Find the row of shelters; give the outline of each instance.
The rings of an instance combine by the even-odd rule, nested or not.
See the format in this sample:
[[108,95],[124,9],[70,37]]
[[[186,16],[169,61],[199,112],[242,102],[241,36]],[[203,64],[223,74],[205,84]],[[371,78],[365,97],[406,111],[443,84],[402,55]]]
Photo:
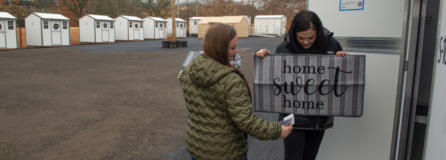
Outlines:
[[[126,41],[150,39],[165,39],[168,35],[172,34],[171,18],[164,19],[157,17],[147,17],[143,19],[133,16],[120,16],[115,19],[104,15],[87,14],[79,20],[79,32],[80,42],[85,43],[111,43],[116,41],[114,40]],[[63,46],[70,45],[70,19],[60,14],[44,13],[34,12],[25,18],[26,33],[26,41],[28,46]],[[193,17],[190,19],[189,26],[190,35],[194,35],[202,38],[211,25],[217,23],[223,23],[234,27],[237,32],[237,37],[248,37],[251,33],[250,29],[251,27],[250,18],[246,16],[223,16],[221,17]],[[282,15],[271,15],[267,16],[255,16],[254,34],[272,34],[281,35],[285,34],[286,17]],[[0,49],[5,48],[17,48],[16,17],[6,12],[0,12]],[[176,36],[180,38],[186,37],[186,21],[180,18],[176,18]]]
[[[172,27],[168,25],[169,21],[158,17],[147,17],[144,19],[132,16],[120,16],[114,19],[104,15],[99,15],[89,14],[79,19],[79,34],[80,42],[89,43],[106,43],[115,42],[115,40],[120,40],[124,41],[131,40],[158,39],[165,39],[169,35],[168,31]],[[70,19],[61,14],[45,13],[34,12],[27,17],[25,19],[26,42],[28,46],[65,46],[70,45]],[[0,12],[0,49],[10,49],[17,48],[17,38],[16,17],[6,12]],[[177,37],[186,37],[186,24],[184,20],[177,18]]]
[[[171,18],[165,19],[158,17],[147,17],[143,19],[133,16],[120,16],[115,19],[113,19],[107,16],[99,15],[95,15],[89,14],[80,19],[79,25],[81,34],[80,41],[83,42],[93,42],[97,43],[104,42],[114,42],[114,40],[120,40],[124,41],[129,40],[160,39],[165,39],[168,35],[172,33],[171,24]],[[187,22],[179,18],[177,18],[176,36],[182,38],[186,37],[186,31],[185,24]]]
[[[147,17],[143,19],[133,16],[120,16],[115,19],[113,19],[107,16],[99,15],[95,15],[89,14],[80,19],[79,27],[80,31],[80,42],[93,42],[97,43],[104,42],[113,42],[117,40],[125,41],[130,40],[159,39],[163,39],[167,38],[168,34],[171,34],[171,18],[163,19],[159,17]],[[176,36],[182,38],[186,37],[185,21],[179,18],[177,18]]]

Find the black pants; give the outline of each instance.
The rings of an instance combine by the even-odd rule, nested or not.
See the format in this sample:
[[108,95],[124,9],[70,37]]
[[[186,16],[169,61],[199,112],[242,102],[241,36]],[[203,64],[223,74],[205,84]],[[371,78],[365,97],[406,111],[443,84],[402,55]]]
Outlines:
[[325,130],[317,131],[295,130],[293,130],[291,134],[286,138],[284,140],[285,154],[284,159],[287,160],[315,160],[322,140],[324,135]]

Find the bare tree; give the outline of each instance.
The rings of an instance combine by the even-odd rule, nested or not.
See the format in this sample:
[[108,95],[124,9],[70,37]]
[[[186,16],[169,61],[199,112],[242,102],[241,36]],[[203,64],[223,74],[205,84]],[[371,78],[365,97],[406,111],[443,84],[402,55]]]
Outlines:
[[47,12],[47,11],[50,6],[50,2],[46,0],[33,0],[31,6],[32,6],[31,10],[34,11]]
[[93,13],[103,15],[107,15],[111,17],[116,17],[121,15],[125,15],[140,16],[143,11],[140,4],[140,0],[90,0],[86,7],[86,12],[91,13]]
[[139,2],[145,13],[150,16],[154,16],[161,17],[168,16],[167,13],[171,11],[169,11],[170,8],[171,0],[141,0]]
[[85,13],[84,11],[86,6],[88,2],[88,0],[66,0],[62,1],[64,6],[66,6],[70,12],[72,12],[76,19],[73,19],[73,22],[76,24],[78,24],[78,19],[84,15]]

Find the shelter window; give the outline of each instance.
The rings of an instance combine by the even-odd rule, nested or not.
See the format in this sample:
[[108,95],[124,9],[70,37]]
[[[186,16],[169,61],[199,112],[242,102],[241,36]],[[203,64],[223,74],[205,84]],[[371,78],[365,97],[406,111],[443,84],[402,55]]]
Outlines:
[[96,28],[100,28],[100,22],[96,22]]
[[158,22],[156,22],[155,25],[156,29],[158,26]]
[[129,24],[129,28],[132,28],[132,24],[133,25],[131,21]]
[[2,28],[2,24],[0,24],[0,32]]
[[194,25],[197,25],[197,21],[194,21]]
[[161,23],[160,22],[160,27],[163,28],[163,24]]
[[135,26],[135,28],[138,28],[138,23],[136,23]]
[[13,30],[14,29],[14,25],[13,21],[8,21],[8,28],[9,30]]
[[43,21],[44,27],[43,25],[44,29],[48,29],[49,28],[48,21]]
[[104,23],[103,26],[103,28],[107,28],[108,27],[107,23]]
[[63,28],[65,31],[68,27],[68,26],[67,22],[63,22]]
[[181,22],[180,27],[181,28],[183,28],[183,24]]
[[110,23],[110,28],[113,29],[114,28],[113,23]]

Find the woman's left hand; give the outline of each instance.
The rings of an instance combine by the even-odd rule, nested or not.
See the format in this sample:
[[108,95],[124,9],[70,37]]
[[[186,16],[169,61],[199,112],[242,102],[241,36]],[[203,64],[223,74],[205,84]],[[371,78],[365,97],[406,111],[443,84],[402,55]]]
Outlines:
[[270,51],[266,49],[262,49],[258,50],[255,54],[257,56],[261,58],[263,58],[268,54],[270,54]]
[[336,51],[336,56],[342,56],[340,57],[345,56],[347,55],[347,52],[343,51],[338,51],[337,53]]

